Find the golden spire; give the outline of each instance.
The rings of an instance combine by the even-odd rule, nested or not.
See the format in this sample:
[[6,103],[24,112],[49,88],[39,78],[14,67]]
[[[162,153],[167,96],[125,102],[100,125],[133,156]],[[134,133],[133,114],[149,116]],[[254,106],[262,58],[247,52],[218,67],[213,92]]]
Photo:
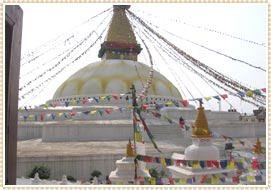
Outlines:
[[133,157],[134,156],[133,151],[132,145],[130,140],[129,138],[129,142],[126,147],[126,157]]
[[113,8],[113,16],[111,22],[105,41],[101,44],[101,48],[98,56],[103,59],[118,59],[133,60],[137,61],[137,55],[140,53],[141,49],[140,45],[136,43],[136,38],[128,18],[127,17],[125,11],[126,10],[130,8],[130,5],[114,5]]
[[261,143],[258,137],[256,143],[254,146],[255,147],[253,151],[254,154],[262,154],[263,153],[262,150]]
[[209,138],[212,136],[209,133],[208,123],[205,115],[204,108],[203,106],[202,108],[202,104],[200,101],[200,108],[199,106],[197,116],[194,127],[192,130],[192,138]]

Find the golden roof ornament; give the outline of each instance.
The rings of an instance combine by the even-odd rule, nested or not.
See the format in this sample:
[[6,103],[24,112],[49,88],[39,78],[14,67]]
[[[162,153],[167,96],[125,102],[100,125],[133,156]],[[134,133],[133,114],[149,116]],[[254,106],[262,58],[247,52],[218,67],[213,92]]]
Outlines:
[[257,140],[255,144],[254,145],[255,149],[254,147],[253,153],[256,154],[262,154],[263,153],[262,150],[261,143],[258,137]]
[[126,157],[134,157],[132,145],[130,140],[129,138],[129,142],[126,147]]
[[130,5],[114,5],[113,8],[113,15],[105,41],[101,44],[101,47],[99,51],[98,57],[104,59],[117,59],[132,60],[137,61],[137,55],[141,52],[141,48],[139,44],[137,44],[136,38],[132,27],[131,26],[130,22],[126,15],[126,10],[130,8]]
[[192,130],[192,138],[210,138],[211,136],[209,132],[208,123],[205,115],[204,108],[203,106],[202,108],[202,102],[200,102],[200,108],[199,106],[198,111],[196,119],[194,126]]

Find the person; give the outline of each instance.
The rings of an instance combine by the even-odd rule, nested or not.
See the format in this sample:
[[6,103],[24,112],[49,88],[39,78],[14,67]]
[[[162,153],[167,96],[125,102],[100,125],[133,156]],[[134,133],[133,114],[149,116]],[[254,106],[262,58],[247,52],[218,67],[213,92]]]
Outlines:
[[183,118],[182,117],[181,115],[179,119],[179,124],[182,129],[184,128],[185,122]]
[[108,175],[107,177],[106,175],[106,184],[111,184],[111,182]]

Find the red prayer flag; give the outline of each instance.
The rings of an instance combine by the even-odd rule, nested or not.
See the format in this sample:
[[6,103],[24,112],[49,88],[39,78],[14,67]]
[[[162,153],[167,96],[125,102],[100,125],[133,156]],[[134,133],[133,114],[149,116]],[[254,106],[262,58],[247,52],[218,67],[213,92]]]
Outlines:
[[226,140],[227,140],[227,136],[223,135],[221,136]]
[[44,119],[44,114],[40,114],[40,120],[43,121]]
[[113,94],[112,97],[116,100],[120,99],[118,98],[120,97],[116,94]]
[[233,176],[232,178],[232,182],[237,182],[238,184],[240,180],[238,176]]
[[227,94],[225,94],[220,96],[224,99],[228,98]]
[[213,166],[213,165],[212,161],[206,161],[207,166],[208,168],[212,168]]
[[70,112],[70,116],[74,116],[75,114],[75,112]]
[[109,108],[108,108],[104,111],[108,114],[110,114],[111,111],[113,111]]
[[188,105],[188,101],[186,100],[182,100],[180,101],[184,107],[187,107]]
[[147,106],[148,105],[144,104],[141,106],[143,111],[146,111],[147,110]]
[[266,92],[266,88],[264,88],[260,89],[264,92]]
[[219,162],[215,160],[211,162],[213,163],[212,164],[217,168],[219,168]]
[[88,102],[88,99],[84,98],[83,97],[82,102],[84,104]]

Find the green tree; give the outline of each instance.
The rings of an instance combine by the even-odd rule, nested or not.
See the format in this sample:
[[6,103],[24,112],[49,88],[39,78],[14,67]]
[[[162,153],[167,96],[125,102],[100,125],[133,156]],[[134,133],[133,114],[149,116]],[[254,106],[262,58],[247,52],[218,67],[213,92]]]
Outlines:
[[49,168],[47,166],[43,165],[38,165],[34,166],[28,174],[29,179],[30,178],[34,178],[35,174],[37,173],[39,174],[39,178],[42,179],[49,179],[51,172]]
[[100,175],[101,177],[102,173],[98,170],[94,170],[89,174],[93,177],[95,177],[99,178]]

